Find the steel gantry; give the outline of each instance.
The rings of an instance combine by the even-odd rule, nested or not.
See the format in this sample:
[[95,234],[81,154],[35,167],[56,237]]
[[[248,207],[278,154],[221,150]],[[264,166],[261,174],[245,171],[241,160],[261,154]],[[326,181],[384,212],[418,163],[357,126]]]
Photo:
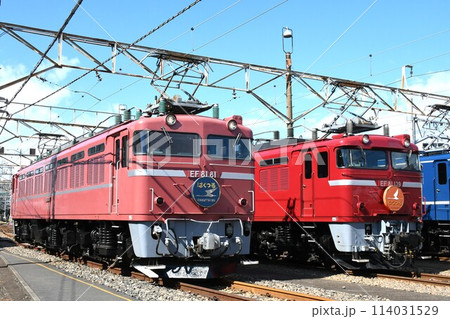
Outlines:
[[[292,130],[300,119],[311,118],[323,118],[327,115],[332,115],[325,125],[317,128],[326,136],[337,127],[350,121],[362,123],[376,122],[382,112],[391,112],[411,115],[416,123],[423,121],[430,123],[445,123],[445,127],[432,125],[417,127],[418,138],[422,142],[428,138],[433,138],[432,144],[440,143],[436,135],[424,132],[431,129],[440,129],[444,132],[449,125],[446,115],[450,106],[450,96],[386,86],[297,71],[293,70],[289,67],[285,69],[167,50],[131,43],[120,42],[8,23],[0,22],[1,33],[9,36],[44,59],[49,66],[43,67],[28,76],[22,77],[0,84],[0,97],[4,90],[23,82],[28,78],[39,78],[47,72],[57,69],[66,68],[77,70],[83,74],[60,88],[68,87],[87,74],[94,74],[100,78],[102,74],[107,74],[138,78],[147,80],[159,94],[159,99],[168,95],[170,90],[180,89],[186,92],[191,100],[201,88],[216,89],[248,94],[261,103]],[[84,134],[93,133],[103,127],[90,123],[86,124],[66,121],[48,120],[45,124],[31,117],[24,116],[24,110],[39,107],[39,103],[55,93],[55,91],[35,103],[14,107],[5,97],[0,102],[0,126],[2,131],[0,143],[5,154],[9,143],[25,138],[37,140],[38,156],[50,148],[73,139],[71,127],[81,127]],[[267,87],[287,79],[292,82],[292,94],[294,102],[294,113],[286,114],[270,103],[266,97]],[[42,37],[57,41],[59,49],[49,52],[56,55],[44,54]],[[80,57],[81,65],[71,63],[69,59],[63,59],[63,54]],[[102,122],[114,115],[103,112],[97,123]],[[40,125],[53,128],[51,132],[46,132]],[[98,115],[100,111],[90,110]]]
[[[65,33],[60,33],[58,39],[58,53],[56,57],[45,57],[52,66],[36,72],[31,76],[37,76],[56,68],[71,68],[87,72],[106,73],[147,79],[162,97],[168,89],[192,86],[191,96],[201,87],[229,90],[251,94],[279,118],[288,126],[307,116],[313,116],[318,110],[325,109],[337,115],[333,122],[350,118],[367,119],[376,119],[380,111],[386,111],[413,115],[419,118],[434,117],[435,111],[432,105],[449,105],[448,96],[355,81],[285,69],[166,50],[134,44]],[[293,92],[297,96],[308,96],[301,103],[301,111],[289,116],[280,111],[264,99],[263,87],[287,76],[299,87]],[[41,37],[56,38],[59,32],[0,22],[1,30],[38,54],[43,52],[30,40],[25,39],[27,34],[37,35]],[[84,57],[94,66],[83,66],[63,62],[62,55],[64,43]],[[118,65],[118,55],[126,57],[136,68],[129,72],[124,72],[126,68]],[[25,77],[0,85],[0,90],[25,80]],[[105,51],[100,51],[99,47],[111,51],[105,61]]]

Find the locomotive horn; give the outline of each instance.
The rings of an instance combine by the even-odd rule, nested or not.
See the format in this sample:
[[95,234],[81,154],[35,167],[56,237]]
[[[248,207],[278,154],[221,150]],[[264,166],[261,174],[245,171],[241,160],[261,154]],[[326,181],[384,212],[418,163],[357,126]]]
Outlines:
[[346,131],[347,135],[353,135],[353,128],[354,124],[353,121],[350,120],[346,122]]
[[385,136],[389,137],[390,133],[389,132],[389,126],[390,125],[387,124],[383,125],[383,132],[384,136]]

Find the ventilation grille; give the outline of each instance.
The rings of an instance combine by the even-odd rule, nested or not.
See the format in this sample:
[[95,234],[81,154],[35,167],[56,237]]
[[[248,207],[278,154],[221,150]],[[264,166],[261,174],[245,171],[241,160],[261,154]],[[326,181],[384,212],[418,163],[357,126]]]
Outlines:
[[260,171],[260,189],[263,191],[284,191],[289,189],[289,169],[287,166],[282,168],[272,168],[269,170],[264,170]]

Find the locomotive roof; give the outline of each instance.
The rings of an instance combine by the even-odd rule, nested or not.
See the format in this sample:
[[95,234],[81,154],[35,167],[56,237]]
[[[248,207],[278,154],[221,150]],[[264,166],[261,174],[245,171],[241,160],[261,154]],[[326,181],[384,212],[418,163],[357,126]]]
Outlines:
[[284,138],[286,139],[274,140],[266,141],[255,145],[254,148],[255,151],[260,151],[273,148],[277,148],[287,146],[293,146],[306,141],[305,139],[289,138]]
[[367,135],[371,141],[367,144],[363,144],[362,139],[363,135],[353,135],[337,134],[331,138],[312,140],[308,140],[291,138],[267,142],[260,145],[256,145],[254,149],[257,152],[261,152],[279,149],[284,147],[305,149],[320,146],[336,147],[343,146],[351,146],[369,148],[403,149],[408,149],[415,151],[419,151],[416,145],[412,144],[407,148],[403,144],[403,140],[411,138],[407,134],[389,137],[382,135]]
[[450,157],[450,150],[448,149],[443,149],[439,150],[423,151],[422,151],[420,155],[420,156],[424,158],[435,159],[449,159]]

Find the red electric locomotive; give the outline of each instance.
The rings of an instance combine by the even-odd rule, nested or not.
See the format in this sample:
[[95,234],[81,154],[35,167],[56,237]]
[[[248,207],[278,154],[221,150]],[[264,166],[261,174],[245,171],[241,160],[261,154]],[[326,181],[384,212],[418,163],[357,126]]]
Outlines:
[[[253,162],[251,158],[251,130],[243,126],[241,116],[233,116],[224,120],[193,115],[207,107],[185,102],[164,99],[137,120],[128,120],[45,158],[19,171],[13,178],[11,213],[17,240],[42,245],[51,250],[62,250],[78,256],[87,256],[98,260],[129,263],[151,277],[204,278],[215,277],[230,270],[240,256],[249,253],[251,224],[254,208],[253,177]],[[160,116],[151,117],[155,113]]]
[[355,135],[342,132],[329,138],[308,141],[292,139],[267,143],[254,153],[256,167],[255,174],[255,220],[253,224],[252,252],[271,258],[291,258],[339,262],[342,266],[352,269],[387,268],[408,266],[406,262],[421,245],[421,177],[417,147],[410,143],[409,136]]

